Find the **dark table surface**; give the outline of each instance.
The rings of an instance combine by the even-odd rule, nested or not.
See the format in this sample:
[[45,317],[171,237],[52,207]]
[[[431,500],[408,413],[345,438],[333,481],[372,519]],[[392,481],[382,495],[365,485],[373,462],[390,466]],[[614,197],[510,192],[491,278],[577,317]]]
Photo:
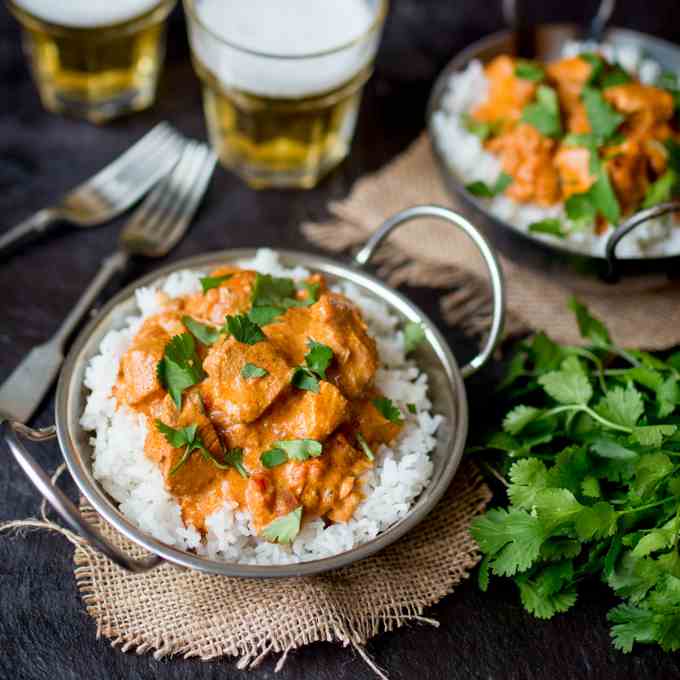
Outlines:
[[[220,167],[189,235],[171,255],[171,260],[225,247],[262,246],[309,248],[298,230],[301,221],[324,217],[327,201],[344,197],[358,177],[381,167],[413,141],[423,128],[426,100],[434,78],[452,56],[467,43],[502,27],[499,1],[394,0],[374,76],[367,89],[351,157],[318,188],[307,192],[253,192]],[[582,590],[577,608],[546,623],[524,613],[512,584],[495,583],[487,594],[479,593],[473,578],[426,613],[441,622],[439,629],[416,624],[371,640],[367,649],[393,679],[522,678],[680,678],[679,658],[646,647],[624,656],[610,646],[605,614],[614,599],[605,587],[593,583]],[[102,127],[49,115],[41,107],[27,71],[16,26],[3,7],[0,20],[0,230],[9,227],[100,168],[159,120],[168,119],[187,135],[206,138],[199,88],[190,66],[181,14],[178,10],[172,17],[167,62],[157,103],[151,111]],[[207,663],[124,654],[95,638],[95,627],[84,610],[72,573],[72,548],[63,539],[41,533],[31,533],[20,539],[0,538],[0,679],[181,678],[241,678],[231,659]],[[62,229],[60,233],[0,264],[0,379],[7,375],[31,347],[45,340],[56,328],[106,255],[115,248],[120,222],[87,231]],[[321,642],[292,653],[278,678],[315,680],[374,677],[355,652]],[[677,0],[620,0],[613,23],[680,41],[680,21]],[[37,514],[37,494],[3,448],[0,469],[0,521]],[[532,2],[540,20],[574,20],[590,3]],[[483,402],[493,367],[470,383],[471,410]],[[39,461],[51,471],[61,458],[55,443],[35,448]],[[451,329],[442,328],[462,359],[471,352],[469,342]],[[52,422],[53,402],[50,395],[34,422],[46,426]],[[250,675],[257,680],[275,677],[271,658]],[[435,312],[428,295],[413,291],[428,311]],[[127,277],[150,271],[154,263],[144,263]]]

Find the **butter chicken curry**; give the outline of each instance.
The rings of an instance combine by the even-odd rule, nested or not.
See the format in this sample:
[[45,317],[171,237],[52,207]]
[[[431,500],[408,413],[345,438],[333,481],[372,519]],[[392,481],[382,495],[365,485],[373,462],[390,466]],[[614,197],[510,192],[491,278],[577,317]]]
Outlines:
[[347,522],[362,499],[361,477],[372,465],[374,447],[393,441],[403,425],[400,411],[373,387],[379,360],[377,350],[357,307],[347,297],[329,290],[322,276],[314,275],[300,283],[233,267],[222,267],[201,280],[203,292],[165,301],[162,312],[146,319],[122,359],[114,393],[118,402],[146,416],[150,420],[144,453],[161,468],[166,488],[179,502],[184,522],[204,532],[206,518],[228,500],[250,513],[257,533],[264,538],[287,543],[298,533],[302,517],[321,517],[330,522]]

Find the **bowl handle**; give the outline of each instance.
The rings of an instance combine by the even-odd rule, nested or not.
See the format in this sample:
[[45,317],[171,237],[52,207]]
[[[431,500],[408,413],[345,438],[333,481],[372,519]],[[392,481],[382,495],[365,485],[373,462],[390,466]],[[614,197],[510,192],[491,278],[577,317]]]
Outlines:
[[501,338],[505,315],[505,286],[501,266],[493,250],[481,232],[466,219],[459,214],[445,207],[434,205],[420,205],[403,210],[390,217],[371,235],[365,244],[354,256],[354,263],[362,267],[368,264],[377,249],[393,230],[405,223],[419,218],[435,218],[444,220],[463,232],[473,241],[483,258],[489,273],[491,285],[493,304],[492,322],[489,334],[480,352],[467,364],[461,368],[462,377],[468,377],[481,368],[489,359]]
[[17,461],[29,479],[66,524],[90,544],[123,569],[135,573],[145,572],[159,565],[163,560],[155,555],[139,560],[131,558],[112,545],[88,522],[84,518],[79,510],[60,489],[53,484],[48,476],[31,455],[19,439],[18,433],[33,441],[46,441],[56,436],[55,427],[36,430],[19,423],[6,420],[0,423],[0,433]]
[[640,225],[649,220],[658,217],[674,212],[680,212],[680,199],[667,202],[661,203],[650,208],[637,212],[624,222],[620,223],[610,235],[607,240],[605,248],[605,255],[607,262],[606,280],[611,283],[618,281],[620,277],[618,270],[618,259],[615,252],[618,245],[624,237]]

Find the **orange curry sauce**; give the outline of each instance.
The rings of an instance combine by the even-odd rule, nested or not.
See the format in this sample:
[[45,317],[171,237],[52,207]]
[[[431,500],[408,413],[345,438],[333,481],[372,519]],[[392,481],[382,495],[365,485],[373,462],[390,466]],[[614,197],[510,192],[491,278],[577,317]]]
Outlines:
[[[145,454],[161,468],[167,490],[178,500],[184,521],[204,531],[206,518],[228,499],[251,513],[257,531],[301,505],[304,517],[323,517],[332,522],[348,522],[362,498],[360,476],[373,465],[356,440],[359,431],[371,448],[394,440],[402,426],[384,418],[371,401],[379,396],[372,384],[379,361],[376,347],[356,306],[346,297],[328,290],[320,274],[307,280],[319,286],[319,299],[308,307],[292,307],[268,325],[261,326],[267,338],[255,344],[244,344],[224,334],[209,348],[195,342],[207,377],[185,391],[179,411],[159,380],[155,370],[172,336],[188,332],[181,320],[185,314],[202,323],[221,327],[227,315],[248,313],[257,272],[222,266],[210,276],[232,275],[214,289],[166,301],[162,313],[146,318],[122,360],[114,392],[117,401],[149,418]],[[185,450],[173,447],[154,425],[156,418],[175,429],[196,423],[203,443],[218,461],[224,459],[224,451],[240,447],[249,476],[245,479],[235,468],[221,469],[195,451],[182,466],[170,474]],[[333,360],[317,392],[299,389],[290,383],[293,370],[304,363],[310,339],[332,348]],[[277,440],[310,439],[323,443],[322,455],[302,461],[291,460],[268,470],[259,459]],[[267,370],[266,377],[244,378],[241,372],[247,362]],[[309,293],[297,292],[302,300]]]
[[[503,170],[514,179],[504,193],[517,202],[530,202],[545,206],[564,201],[572,195],[586,192],[596,180],[589,171],[589,152],[586,148],[567,144],[543,135],[534,126],[521,120],[523,108],[535,99],[538,83],[516,76],[517,60],[503,54],[484,66],[489,88],[487,98],[471,112],[472,119],[497,125],[500,133],[484,142],[486,149],[499,157]],[[603,88],[604,99],[625,118],[620,130],[620,140],[603,150],[605,166],[624,215],[634,211],[644,198],[648,186],[666,170],[667,162],[662,142],[675,135],[671,127],[674,110],[673,98],[668,91],[632,80],[626,83]],[[556,89],[564,131],[584,135],[592,130],[581,98],[582,90],[589,80],[593,66],[581,57],[570,57],[546,65],[546,83]]]

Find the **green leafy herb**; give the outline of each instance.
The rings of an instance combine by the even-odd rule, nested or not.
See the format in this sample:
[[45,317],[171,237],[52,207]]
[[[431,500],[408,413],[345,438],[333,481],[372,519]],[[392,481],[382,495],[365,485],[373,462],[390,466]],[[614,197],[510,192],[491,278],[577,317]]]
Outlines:
[[224,282],[232,278],[233,274],[227,274],[222,276],[212,277],[209,276],[200,278],[200,282],[204,293],[213,288],[217,288]]
[[284,309],[290,306],[291,301],[295,304],[295,284],[293,279],[284,277],[275,277],[271,275],[257,273],[253,286],[251,297],[252,307],[265,306],[279,307]]
[[529,232],[534,233],[540,233],[547,234],[561,238],[565,238],[567,235],[563,228],[562,222],[557,218],[546,218],[544,219],[530,224],[528,228]]
[[233,336],[239,342],[250,345],[253,345],[266,339],[266,337],[259,326],[250,319],[247,315],[241,314],[242,315],[227,316],[223,331]]
[[260,326],[267,325],[284,313],[282,308],[270,306],[261,306],[257,307],[253,307],[248,313],[248,318],[254,323]]
[[647,188],[643,203],[643,208],[649,208],[653,206],[670,200],[678,183],[678,178],[674,170],[669,168],[664,174]]
[[570,300],[582,336],[591,344],[587,348],[558,345],[542,334],[519,344],[503,385],[504,413],[479,445],[471,446],[470,451],[487,451],[487,461],[496,460],[507,487],[508,507],[491,509],[473,523],[471,531],[484,555],[479,574],[480,588],[487,590],[490,575],[513,577],[523,606],[537,618],[549,618],[574,606],[579,584],[588,578],[602,579],[622,602],[609,612],[614,646],[628,652],[637,643],[656,643],[668,651],[680,650],[680,438],[678,434],[680,395],[678,368],[672,355],[667,361],[641,351],[621,349],[614,344],[605,325],[576,300]]
[[226,452],[224,456],[225,465],[236,469],[239,474],[244,478],[248,478],[249,474],[243,463],[243,448],[233,448]]
[[601,143],[605,143],[615,133],[619,126],[624,121],[624,116],[617,112],[604,98],[601,92],[591,87],[585,87],[582,92],[581,96],[593,134]]
[[220,336],[220,330],[214,327],[197,321],[191,317],[187,316],[183,316],[181,320],[183,324],[199,342],[206,346],[209,346],[215,343]]
[[413,403],[407,403],[407,410],[412,414],[417,414],[417,408],[415,404]]
[[469,192],[476,196],[484,198],[491,198],[504,192],[507,187],[512,183],[512,177],[502,171],[493,186],[490,186],[482,181],[475,181],[467,185],[466,188]]
[[367,458],[371,461],[373,461],[375,457],[373,453],[365,439],[361,433],[362,432],[356,432],[356,439]]
[[286,452],[280,449],[273,448],[263,452],[260,456],[260,460],[263,466],[269,469],[276,467],[288,461],[288,456]]
[[178,409],[181,408],[183,391],[200,382],[205,376],[200,359],[197,354],[193,337],[189,332],[174,336],[168,343],[165,348],[163,357],[157,365],[156,373],[161,384],[167,389]]
[[629,83],[632,79],[630,75],[621,67],[617,65],[615,65],[603,75],[601,79],[601,86],[603,89]]
[[247,362],[241,370],[241,376],[247,379],[260,378],[269,375],[269,371],[252,363]]
[[281,543],[283,544],[292,542],[300,531],[302,515],[302,505],[286,515],[278,518],[263,528],[261,533],[262,537],[270,541]]
[[657,87],[662,88],[669,92],[673,98],[674,104],[674,108],[676,115],[680,110],[680,85],[677,74],[671,71],[663,71],[656,83]]
[[308,369],[322,379],[326,379],[326,371],[330,364],[333,358],[333,350],[326,345],[317,342],[312,339],[308,339],[307,343],[309,350],[305,357],[305,362]]
[[391,400],[385,397],[381,397],[373,400],[372,402],[375,407],[381,414],[384,418],[394,423],[402,423],[402,418],[401,413]]
[[580,59],[588,63],[591,67],[591,71],[588,79],[587,84],[594,85],[598,82],[605,69],[605,63],[603,58],[599,54],[586,52],[579,55]]
[[301,439],[297,440],[281,440],[274,442],[272,448],[262,453],[260,459],[263,466],[267,468],[272,468],[282,464],[290,460],[304,461],[312,457],[318,457],[322,452],[322,444],[316,440],[306,439]]
[[310,391],[317,393],[320,391],[319,380],[313,372],[307,368],[303,367],[296,367],[293,372],[291,379],[292,384],[299,389]]
[[404,325],[403,334],[404,332],[404,350],[406,354],[408,354],[415,350],[426,338],[425,331],[421,323],[409,321]]
[[522,79],[537,82],[544,80],[545,76],[545,72],[541,65],[534,61],[526,60],[518,60],[518,61],[515,67],[515,76]]
[[522,120],[536,128],[542,134],[548,137],[561,137],[563,132],[561,121],[558,98],[554,89],[545,85],[540,85],[537,90],[536,101],[526,106],[522,112]]
[[462,114],[462,123],[466,130],[480,138],[480,140],[484,141],[490,137],[496,135],[499,131],[503,123],[494,121],[495,122],[480,121],[468,114]]

